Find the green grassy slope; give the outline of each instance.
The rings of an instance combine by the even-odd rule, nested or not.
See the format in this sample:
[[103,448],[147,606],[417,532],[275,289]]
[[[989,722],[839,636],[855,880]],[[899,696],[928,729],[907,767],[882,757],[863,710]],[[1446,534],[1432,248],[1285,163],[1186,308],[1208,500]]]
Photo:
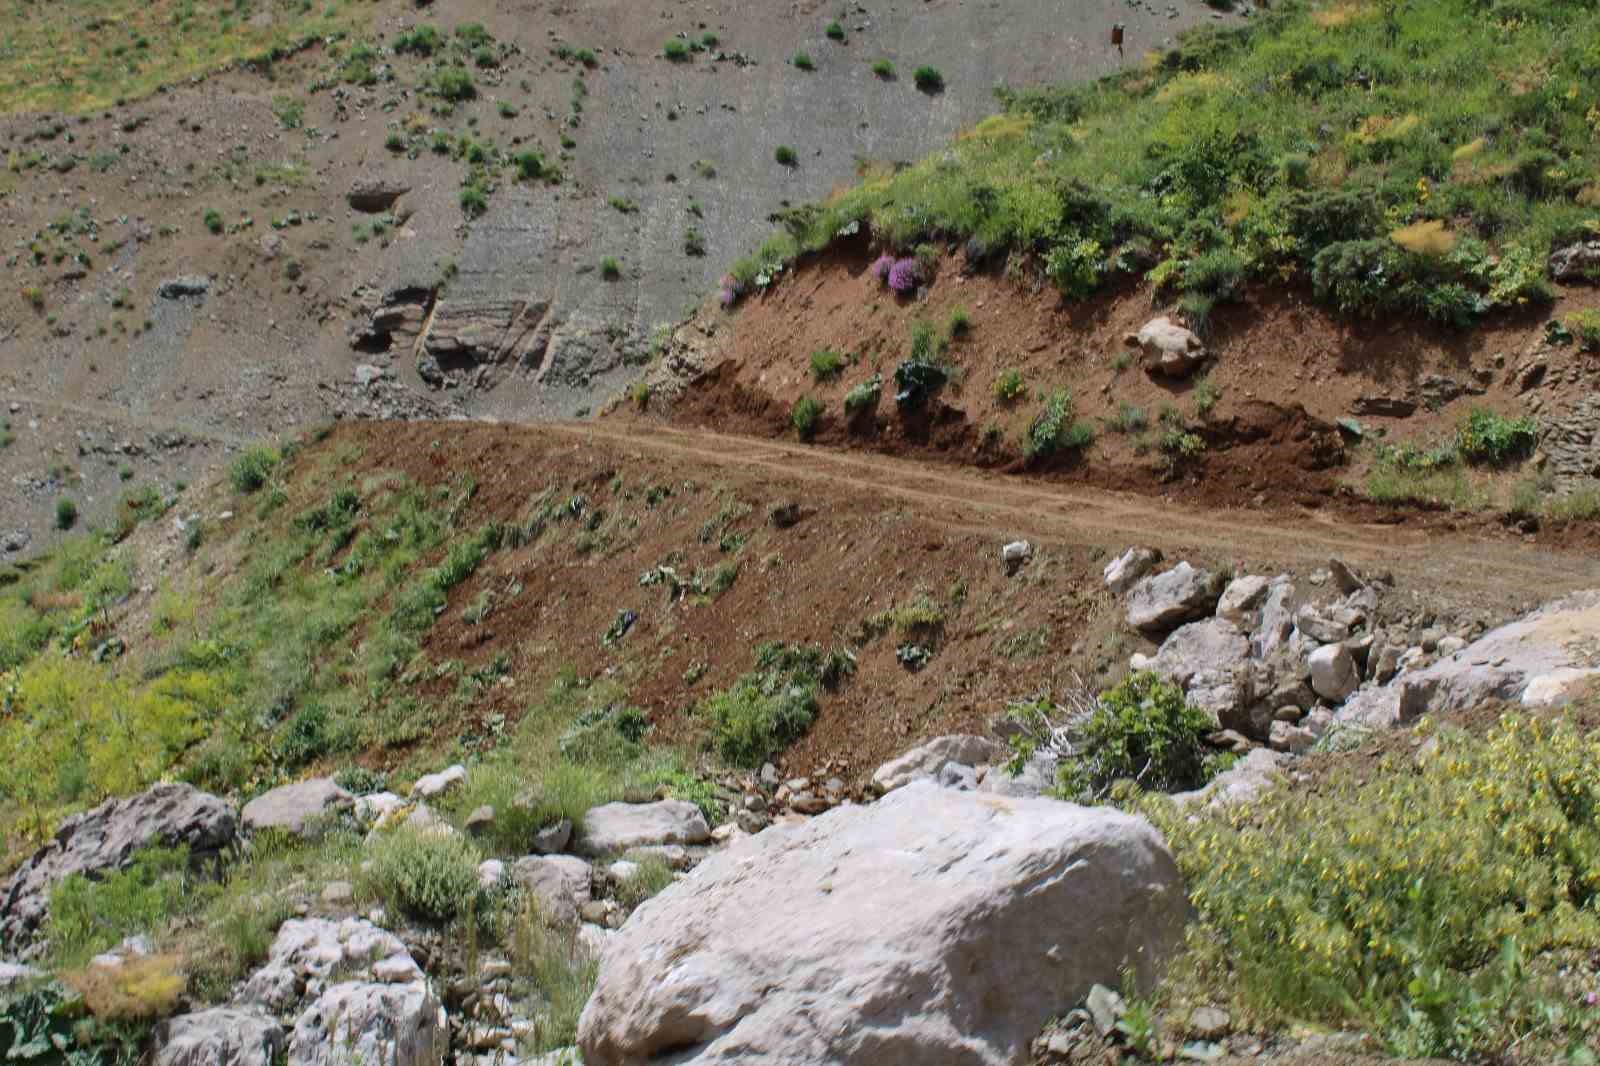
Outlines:
[[1142,275],[1180,299],[1196,321],[1250,277],[1310,280],[1324,299],[1350,313],[1405,311],[1464,326],[1490,310],[1546,298],[1545,259],[1553,244],[1600,231],[1600,15],[1592,3],[1519,0],[1286,3],[1240,29],[1202,32],[1137,69],[1088,85],[998,94],[1005,110],[913,167],[880,171],[824,206],[791,211],[784,230],[732,271],[740,285],[758,284],[798,253],[819,250],[860,222],[889,250],[909,256],[923,243],[966,241],[969,256],[1022,250],[1069,296],[1084,296],[1115,274]]

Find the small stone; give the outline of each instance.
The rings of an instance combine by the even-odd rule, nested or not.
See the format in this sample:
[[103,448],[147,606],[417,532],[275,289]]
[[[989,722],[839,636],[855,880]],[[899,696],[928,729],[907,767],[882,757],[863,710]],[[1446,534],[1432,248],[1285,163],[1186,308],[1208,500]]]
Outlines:
[[537,854],[547,855],[562,852],[569,844],[572,834],[572,822],[567,819],[562,819],[553,825],[542,828],[535,833],[532,842],[532,850]]
[[468,774],[464,766],[457,764],[437,773],[423,776],[413,786],[410,793],[411,798],[428,800],[442,796],[464,784]]
[[495,823],[496,813],[494,807],[489,805],[482,805],[471,812],[465,820],[464,827],[469,835],[481,835],[492,829]]
[[1217,1040],[1228,1034],[1231,1027],[1231,1018],[1225,1010],[1210,1006],[1202,1006],[1191,1012],[1188,1022],[1189,1032],[1200,1040]]
[[1089,1013],[1096,1030],[1101,1036],[1107,1036],[1113,1031],[1126,1010],[1124,1001],[1118,993],[1100,984],[1094,984],[1085,1000],[1085,1007]]
[[354,894],[353,886],[349,882],[337,881],[329,884],[324,888],[321,894],[322,903],[332,906],[342,906],[350,904],[353,900]]

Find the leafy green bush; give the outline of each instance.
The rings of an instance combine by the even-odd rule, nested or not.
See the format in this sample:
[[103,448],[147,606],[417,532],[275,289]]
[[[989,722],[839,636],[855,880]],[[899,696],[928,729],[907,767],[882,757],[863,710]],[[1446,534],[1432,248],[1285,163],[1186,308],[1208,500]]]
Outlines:
[[512,158],[517,171],[518,178],[525,181],[538,179],[544,176],[546,172],[546,165],[543,155],[536,150],[528,149],[518,153]]
[[1083,239],[1053,248],[1046,257],[1046,272],[1061,293],[1071,299],[1081,299],[1097,289],[1105,272],[1106,263],[1100,243],[1092,238]]
[[480,218],[488,209],[488,191],[476,181],[470,181],[461,188],[458,199],[460,207],[464,215],[470,219]]
[[775,151],[774,158],[780,165],[792,167],[797,165],[798,159],[798,155],[793,147],[785,145],[779,145]]
[[436,27],[428,24],[420,24],[397,35],[393,48],[398,53],[411,53],[423,56],[430,56],[442,46],[442,39]]
[[1154,798],[1141,805],[1167,838],[1185,875],[1200,922],[1189,937],[1195,980],[1210,991],[1223,987],[1238,1009],[1266,1027],[1290,1019],[1371,1029],[1397,1057],[1494,1058],[1515,1044],[1530,1061],[1567,1061],[1565,1041],[1581,1042],[1581,987],[1561,959],[1600,950],[1600,912],[1593,906],[1600,877],[1600,799],[1592,769],[1600,755],[1600,737],[1565,719],[1549,721],[1509,715],[1483,735],[1423,725],[1433,738],[1426,746],[1348,763],[1316,776],[1315,801],[1288,782],[1241,809],[1180,809]]
[[946,326],[948,335],[952,338],[961,337],[968,333],[971,328],[971,319],[970,312],[964,307],[958,306],[951,311],[948,317]]
[[249,494],[261,489],[279,460],[278,454],[275,450],[265,447],[256,447],[245,450],[231,462],[228,469],[229,482],[236,493]]
[[460,835],[401,828],[382,835],[372,850],[372,868],[367,876],[372,889],[388,906],[416,920],[442,925],[465,915],[482,922],[490,916],[491,898],[478,882],[477,867],[482,857],[471,842]]
[[76,524],[78,517],[78,507],[70,497],[58,497],[55,507],[55,525],[58,530],[65,531],[70,529]]
[[873,74],[878,77],[885,80],[890,80],[894,78],[895,74],[895,68],[893,63],[884,57],[874,61],[871,67]]
[[1093,440],[1093,428],[1089,423],[1075,420],[1075,409],[1070,392],[1058,389],[1049,396],[1043,409],[1031,425],[1026,435],[1024,451],[1029,460],[1039,459],[1066,451],[1081,449]]
[[823,404],[813,397],[808,395],[798,399],[793,406],[791,412],[791,422],[802,440],[809,440],[815,433],[823,412]]
[[853,387],[847,392],[844,401],[844,408],[847,415],[853,418],[869,415],[876,410],[881,398],[882,377],[874,373],[872,378]]
[[618,259],[612,256],[605,256],[600,263],[600,273],[605,280],[613,281],[621,277],[621,265]]
[[820,382],[833,377],[840,373],[847,364],[844,356],[836,350],[829,348],[823,348],[813,352],[810,358],[810,371],[814,380]]
[[721,758],[733,765],[753,768],[801,736],[810,725],[818,708],[818,690],[825,661],[820,647],[788,647],[775,643],[761,644],[756,651],[756,670],[741,677],[733,686],[705,700],[700,709],[711,725],[713,748]]
[[1104,801],[1117,781],[1134,780],[1145,790],[1168,792],[1198,788],[1209,776],[1204,736],[1216,727],[1207,713],[1187,703],[1180,687],[1149,671],[1136,673],[1100,695],[1087,717],[1072,727],[1074,755],[1060,763],[1059,790],[1063,798],[1076,802],[1092,803]]
[[1486,408],[1479,407],[1472,409],[1457,425],[1457,445],[1462,456],[1470,462],[1499,465],[1530,454],[1537,442],[1537,422],[1533,417],[1511,418],[1499,415]]
[[691,52],[688,42],[680,38],[673,37],[666,41],[662,50],[663,56],[670,61],[677,63],[685,62],[689,60]]
[[996,377],[991,387],[995,400],[1002,404],[1009,404],[1026,396],[1028,390],[1021,370],[1016,368],[1008,368]]
[[846,33],[842,24],[836,20],[829,22],[825,28],[825,35],[830,39],[839,42],[845,41]]
[[916,87],[923,92],[932,94],[942,91],[945,85],[943,76],[936,68],[926,65],[916,68],[913,78]]
[[223,233],[224,227],[223,215],[214,208],[208,208],[204,211],[202,220],[205,228],[214,235]]
[[814,71],[815,65],[811,56],[806,51],[799,51],[794,54],[791,60],[792,65],[797,69],[808,72]]

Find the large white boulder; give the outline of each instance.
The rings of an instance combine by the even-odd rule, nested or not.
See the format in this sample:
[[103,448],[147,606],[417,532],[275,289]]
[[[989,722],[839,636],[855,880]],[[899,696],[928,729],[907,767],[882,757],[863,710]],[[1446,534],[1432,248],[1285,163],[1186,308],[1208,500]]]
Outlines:
[[1199,337],[1190,330],[1165,316],[1160,316],[1148,322],[1136,333],[1126,335],[1124,344],[1141,351],[1143,367],[1148,373],[1175,376],[1186,375],[1206,359],[1207,352]]
[[1121,595],[1162,560],[1160,550],[1136,546],[1129,548],[1104,568],[1103,577],[1107,588],[1115,595]]
[[1356,690],[1360,682],[1359,671],[1349,650],[1341,644],[1329,644],[1317,648],[1308,655],[1307,663],[1310,671],[1310,683],[1313,691],[1324,698],[1336,702],[1342,702]]
[[948,765],[973,768],[1003,761],[1011,755],[1008,748],[985,737],[969,734],[954,734],[934,738],[881,765],[873,774],[872,781],[876,787],[886,792],[922,778],[938,779]]
[[1116,984],[1125,966],[1146,984],[1180,940],[1188,909],[1180,875],[1160,835],[1144,820],[1114,810],[951,790],[917,780],[869,806],[845,806],[800,824],[772,828],[718,851],[683,879],[640,907],[604,949],[596,988],[579,1022],[579,1045],[588,1066],[619,1066],[670,1061],[678,1066],[743,1063],[830,1063],[839,1066],[921,1066],[932,1063],[1014,1066],[1028,1061],[1030,1042],[1051,1018],[1079,1003],[1095,983]]
[[515,884],[538,900],[542,915],[548,921],[569,925],[577,924],[580,909],[592,898],[592,870],[589,863],[574,855],[526,856],[513,864],[510,875]]
[[157,1028],[154,1040],[154,1066],[272,1066],[280,1060],[285,1048],[285,1032],[276,1020],[258,1011],[228,1007],[218,1007],[164,1020]]
[[1147,633],[1166,632],[1186,622],[1201,619],[1211,614],[1222,592],[1221,576],[1209,571],[1195,568],[1185,560],[1172,568],[1158,575],[1144,578],[1132,587],[1127,599],[1126,608],[1127,621],[1133,627]]
[[665,800],[646,804],[610,803],[590,809],[582,819],[579,849],[582,853],[593,856],[604,856],[643,846],[671,844],[691,845],[706,843],[710,838],[710,829],[701,811],[693,803],[677,800]]

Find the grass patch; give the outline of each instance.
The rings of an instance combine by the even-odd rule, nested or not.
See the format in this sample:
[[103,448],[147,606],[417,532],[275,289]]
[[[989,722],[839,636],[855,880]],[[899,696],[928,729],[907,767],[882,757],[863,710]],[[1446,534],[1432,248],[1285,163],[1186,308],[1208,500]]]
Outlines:
[[872,62],[871,69],[873,74],[882,80],[893,80],[896,74],[895,66],[891,61],[885,58],[881,58]]
[[475,845],[462,835],[402,827],[382,835],[372,851],[368,885],[372,893],[396,911],[426,924],[443,925],[463,916],[480,921],[488,918],[492,901],[478,882],[477,867],[482,858]]
[[798,156],[795,149],[786,145],[780,145],[775,150],[774,157],[776,162],[787,167],[795,167],[798,162]]
[[807,72],[811,72],[815,70],[815,63],[811,56],[806,51],[797,51],[791,59],[791,64],[797,69]]
[[997,403],[1010,404],[1026,396],[1028,391],[1022,372],[1016,368],[1008,368],[997,375],[992,386],[992,393]]
[[228,480],[234,491],[241,494],[252,494],[264,486],[279,460],[279,455],[275,450],[264,447],[256,447],[247,450],[235,458],[228,466]]
[[622,270],[620,262],[616,257],[607,256],[602,258],[599,267],[602,278],[608,281],[618,280],[621,276]]
[[833,378],[840,374],[847,364],[846,358],[835,349],[823,348],[813,352],[810,357],[810,372],[814,380],[820,383]]
[[923,65],[915,69],[913,76],[913,80],[917,88],[924,93],[933,94],[943,91],[945,84],[944,78],[940,71],[931,66]]
[[1068,451],[1079,451],[1093,441],[1093,427],[1086,421],[1075,421],[1075,408],[1070,392],[1058,389],[1049,396],[1043,409],[1030,426],[1024,439],[1024,452],[1027,459],[1033,461]]
[[[1350,315],[1411,314],[1466,327],[1490,312],[1548,300],[1545,259],[1555,245],[1583,235],[1591,210],[1578,200],[1600,165],[1591,112],[1600,102],[1586,90],[1600,73],[1590,42],[1600,38],[1600,9],[1577,3],[1556,3],[1508,28],[1466,0],[1417,0],[1386,15],[1376,8],[1326,26],[1311,3],[1286,3],[1241,27],[1202,27],[1150,63],[1086,84],[998,92],[1002,109],[917,165],[870,177],[790,227],[797,254],[821,249],[858,221],[886,245],[907,249],[928,241],[976,240],[986,250],[1017,250],[1075,300],[1115,277],[1146,274],[1197,313],[1235,296],[1252,277],[1308,281],[1322,301]],[[919,71],[919,88],[935,87],[937,71]]]
[[214,71],[241,60],[265,67],[302,41],[361,31],[370,21],[372,6],[357,0],[319,0],[314,4],[278,4],[271,20],[259,25],[231,3],[139,3],[132,0],[52,0],[48,3],[19,5],[7,15],[6,46],[0,50],[0,109],[9,112],[90,112],[149,95],[161,87]]
[[691,48],[688,42],[680,38],[671,38],[663,45],[662,54],[667,60],[677,63],[687,62],[691,55]]
[[1487,465],[1503,465],[1531,454],[1537,442],[1537,421],[1531,416],[1512,418],[1499,415],[1486,408],[1476,407],[1462,418],[1457,427],[1457,443],[1461,456],[1469,462]]

